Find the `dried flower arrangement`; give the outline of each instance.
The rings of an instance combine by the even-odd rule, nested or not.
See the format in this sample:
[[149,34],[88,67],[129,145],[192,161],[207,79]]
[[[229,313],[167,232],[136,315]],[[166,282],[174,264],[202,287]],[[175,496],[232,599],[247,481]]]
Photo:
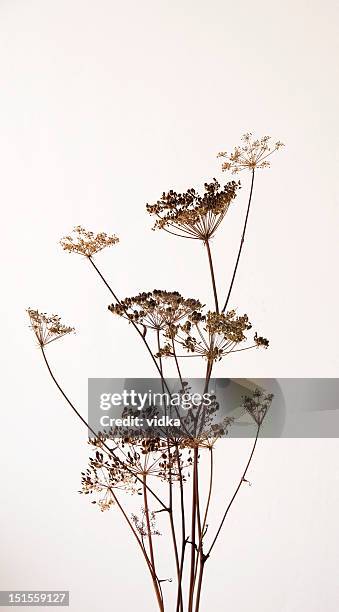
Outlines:
[[[263,421],[273,397],[259,390],[243,400],[244,410],[251,416],[256,427],[256,433],[250,455],[234,492],[221,517],[218,527],[212,536],[207,535],[207,523],[212,497],[214,446],[219,438],[226,435],[233,423],[230,417],[215,426],[213,416],[218,407],[215,401],[207,407],[203,405],[188,410],[179,429],[167,428],[163,436],[134,436],[114,430],[98,433],[91,428],[64,391],[55,377],[46,355],[46,345],[73,332],[74,328],[62,324],[59,317],[28,308],[30,323],[51,378],[70,407],[91,433],[89,442],[93,450],[88,467],[81,475],[82,493],[90,495],[102,511],[116,505],[127,524],[141,552],[151,579],[158,609],[162,612],[166,609],[163,586],[158,574],[154,539],[160,534],[157,525],[157,514],[162,511],[167,516],[176,578],[176,612],[199,612],[206,562],[210,557],[229,511],[246,477],[256,446]],[[206,360],[205,391],[208,390],[214,364],[232,352],[269,346],[269,341],[255,332],[252,341],[246,341],[251,327],[247,314],[238,316],[234,309],[227,311],[243,247],[252,198],[256,169],[269,167],[268,158],[284,145],[279,141],[271,145],[269,136],[254,140],[251,134],[244,134],[241,145],[230,154],[218,153],[225,160],[221,170],[237,173],[248,169],[251,174],[251,184],[242,234],[233,272],[222,309],[220,309],[210,243],[226,214],[240,187],[240,182],[231,181],[221,187],[217,179],[205,184],[203,196],[192,188],[181,194],[171,191],[164,193],[155,204],[147,204],[146,209],[155,219],[154,230],[161,229],[176,236],[202,241],[207,251],[213,294],[214,310],[205,311],[199,299],[185,298],[175,291],[156,290],[120,300],[92,258],[104,248],[115,245],[119,239],[114,235],[96,234],[77,225],[72,235],[63,238],[60,243],[64,250],[85,257],[103,282],[115,301],[108,307],[111,312],[127,320],[134,328],[152,361],[163,388],[169,391],[165,375],[165,358],[173,358],[183,393],[186,385],[181,370],[181,359],[185,356],[196,356]],[[209,457],[209,482],[207,496],[204,500],[199,487],[201,454],[207,452]],[[139,513],[128,514],[121,498],[123,492],[142,496],[143,505]],[[163,485],[161,494],[157,482]],[[186,354],[178,355],[178,348]]]

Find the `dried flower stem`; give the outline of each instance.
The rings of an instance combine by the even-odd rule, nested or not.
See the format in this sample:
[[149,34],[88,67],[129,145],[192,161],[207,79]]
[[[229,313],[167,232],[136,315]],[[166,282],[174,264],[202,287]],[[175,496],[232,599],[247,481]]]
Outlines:
[[254,442],[249,458],[244,471],[237,487],[225,511],[218,529],[206,555],[205,556],[205,560],[210,556],[211,552],[214,547],[228,513],[240,489],[243,482],[245,481],[246,475],[252,460],[254,454],[258,439],[261,425],[258,425]]
[[182,586],[182,579],[184,562],[186,546],[186,530],[185,507],[184,496],[183,481],[181,465],[179,450],[177,443],[175,447],[176,458],[178,467],[179,475],[180,497],[181,523],[182,544],[180,564],[178,582],[177,603],[176,612],[179,612],[179,609],[183,609]]
[[145,473],[143,476],[143,494],[144,498],[145,514],[147,529],[149,549],[150,561],[151,566],[152,570],[152,576],[153,584],[156,596],[158,602],[159,610],[162,612],[164,611],[164,607],[162,595],[156,571],[154,554],[150,521],[149,515],[149,511],[147,491],[147,478]]
[[151,564],[144,546],[135,529],[132,523],[123,507],[119,501],[113,489],[109,488],[110,491],[114,500],[124,517],[136,540],[141,550],[151,575],[153,582],[154,571]]
[[236,275],[243,246],[247,225],[250,209],[252,197],[254,182],[255,171],[253,168],[252,173],[251,184],[249,198],[245,220],[239,248],[235,266],[233,273],[232,278],[226,299],[225,303],[221,312],[225,312],[228,305]]
[[[182,612],[183,608],[182,593],[180,568],[177,541],[174,522],[173,511],[173,484],[172,477],[171,456],[169,442],[169,438],[170,437],[166,436],[167,440],[167,448],[169,459],[169,478],[168,482],[169,488],[169,503],[168,507],[169,511],[169,517],[171,534],[174,550],[176,568],[177,574],[180,605],[180,609]],[[164,386],[163,369],[162,360],[160,352],[160,331],[161,330],[157,329],[157,345],[159,357],[159,366],[161,373],[161,378],[162,388],[164,392]],[[181,471],[180,460],[178,463],[178,470]]]
[[210,464],[209,487],[205,510],[201,532],[201,536],[198,547],[198,550],[202,552],[203,546],[203,539],[205,535],[206,531],[207,524],[207,520],[212,493],[213,481],[214,462],[213,459],[213,447],[209,447]]
[[215,309],[216,313],[219,313],[218,297],[217,292],[215,277],[211,252],[209,241],[210,240],[206,240],[205,244],[207,249],[209,264],[212,283],[214,299],[215,303]]

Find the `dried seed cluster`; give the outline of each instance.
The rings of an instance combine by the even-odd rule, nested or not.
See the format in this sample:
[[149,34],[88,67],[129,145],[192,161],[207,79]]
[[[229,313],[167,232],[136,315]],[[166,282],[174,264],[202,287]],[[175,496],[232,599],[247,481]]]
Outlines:
[[243,405],[245,409],[252,417],[258,426],[261,425],[271,405],[273,397],[273,394],[269,394],[263,393],[265,392],[258,388],[253,392],[252,396],[246,396],[244,399]]
[[224,217],[228,209],[231,202],[236,196],[240,183],[233,181],[229,182],[222,188],[217,180],[213,178],[213,182],[204,184],[205,191],[202,196],[192,188],[181,194],[172,190],[167,193],[163,193],[162,197],[153,205],[147,204],[146,208],[149,214],[158,217],[153,228],[164,229],[169,232],[182,237],[188,237],[205,241],[210,239],[216,231]]
[[85,230],[82,226],[76,226],[73,231],[74,236],[71,235],[63,237],[60,242],[61,245],[64,250],[71,253],[76,253],[87,257],[91,257],[105,248],[113,245],[120,241],[116,235],[108,235],[104,232],[96,234],[90,231]]
[[182,297],[179,292],[175,291],[171,292],[163,290],[155,290],[151,292],[143,292],[133,297],[126,298],[117,304],[113,304],[108,307],[112,313],[128,318],[136,323],[155,330],[164,330],[169,326],[174,325],[193,312],[201,309],[202,305],[199,300]]
[[235,147],[233,153],[221,152],[217,155],[227,160],[222,165],[222,171],[232,170],[233,175],[245,169],[254,170],[258,168],[265,168],[270,166],[270,163],[267,158],[273,154],[277,150],[284,146],[283,142],[277,141],[272,145],[269,144],[271,139],[269,136],[265,136],[259,139],[254,139],[252,133],[247,133],[242,136],[242,145]]
[[61,318],[57,315],[48,315],[45,313],[41,313],[37,310],[29,308],[27,310],[30,320],[30,325],[34,332],[40,346],[44,346],[66,335],[75,331],[75,328],[61,324]]
[[[215,361],[219,360],[224,356],[235,351],[240,344],[246,340],[245,332],[252,328],[247,315],[237,316],[234,309],[226,313],[218,313],[209,311],[206,315],[196,312],[192,313],[184,324],[179,327],[176,340],[190,353],[194,353],[202,355],[209,361]],[[268,347],[269,343],[265,338],[259,336],[255,332],[254,339],[254,345],[244,348],[252,348],[256,346]]]

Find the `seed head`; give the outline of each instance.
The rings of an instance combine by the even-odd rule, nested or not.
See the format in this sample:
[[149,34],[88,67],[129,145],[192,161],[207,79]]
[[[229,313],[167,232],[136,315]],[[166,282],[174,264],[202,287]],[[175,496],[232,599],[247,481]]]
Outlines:
[[269,136],[265,136],[259,139],[253,139],[252,133],[246,133],[241,137],[242,143],[241,145],[236,147],[232,153],[220,152],[217,157],[221,157],[227,160],[222,165],[222,171],[232,170],[233,175],[245,169],[248,169],[253,171],[258,168],[265,168],[270,166],[270,162],[266,159],[270,156],[277,150],[284,146],[283,142],[277,141],[271,145]]
[[184,318],[196,311],[202,309],[202,305],[197,299],[185,299],[176,291],[171,292],[163,290],[154,290],[151,292],[143,292],[133,297],[126,298],[117,304],[113,304],[108,307],[112,313],[125,317],[132,321],[145,327],[157,330],[163,330],[175,325]]
[[243,405],[245,409],[252,417],[258,426],[261,425],[271,405],[274,395],[263,393],[265,392],[258,388],[253,392],[252,396],[246,396],[243,401]]
[[202,196],[193,189],[189,189],[184,193],[180,194],[172,190],[167,193],[163,193],[162,197],[153,205],[147,204],[146,208],[149,214],[158,217],[153,228],[154,229],[163,229],[175,235],[206,241],[212,237],[216,231],[228,210],[230,203],[235,197],[240,184],[234,181],[229,182],[222,188],[215,178],[213,182],[204,184],[205,192]]
[[254,345],[249,346],[239,349],[238,345],[242,344],[247,338],[245,333],[252,328],[247,315],[237,316],[234,309],[226,313],[218,313],[209,311],[205,316],[199,312],[194,312],[182,326],[181,324],[176,340],[180,344],[190,353],[200,354],[210,362],[219,360],[224,356],[234,351],[261,346],[267,347],[269,343],[265,338],[254,335]]
[[111,246],[119,242],[119,238],[114,235],[109,236],[104,232],[96,234],[90,231],[85,230],[82,226],[76,226],[73,230],[74,236],[71,235],[63,237],[60,241],[62,248],[70,253],[76,253],[90,258],[95,254],[107,247]]
[[45,313],[41,313],[37,310],[29,308],[27,310],[30,320],[30,325],[34,332],[40,346],[42,347],[66,335],[75,331],[74,327],[67,326],[61,323],[61,318],[57,315],[48,315]]

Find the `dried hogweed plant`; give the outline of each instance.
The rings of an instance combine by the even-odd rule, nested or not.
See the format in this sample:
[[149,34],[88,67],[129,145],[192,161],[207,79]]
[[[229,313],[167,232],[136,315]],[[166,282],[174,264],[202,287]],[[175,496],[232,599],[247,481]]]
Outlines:
[[[95,234],[77,225],[72,233],[60,241],[63,250],[85,256],[114,300],[108,307],[111,313],[124,319],[134,328],[153,364],[163,390],[172,395],[165,374],[166,359],[172,359],[176,368],[179,382],[178,403],[174,408],[179,423],[175,426],[171,424],[154,430],[140,426],[136,433],[120,426],[97,432],[90,426],[55,377],[46,353],[47,345],[73,332],[75,328],[62,324],[59,316],[28,309],[30,323],[49,374],[66,402],[90,433],[89,443],[92,451],[87,468],[81,474],[81,494],[90,495],[93,504],[105,511],[114,506],[121,513],[141,553],[154,590],[156,607],[162,612],[167,608],[163,582],[175,582],[173,612],[199,612],[206,565],[216,544],[227,516],[246,478],[254,453],[263,422],[273,397],[259,389],[243,399],[243,410],[252,417],[256,432],[250,454],[237,486],[224,510],[214,533],[208,532],[208,518],[211,505],[214,473],[214,446],[220,438],[226,436],[234,423],[230,415],[216,422],[215,417],[220,407],[217,399],[212,393],[209,403],[194,404],[189,402],[183,414],[179,408],[189,389],[182,373],[182,360],[186,357],[199,357],[205,362],[204,392],[208,392],[214,364],[234,352],[268,347],[269,341],[254,331],[247,314],[238,315],[235,309],[227,310],[242,252],[252,198],[256,170],[269,167],[268,158],[283,145],[279,141],[271,145],[269,137],[254,139],[250,133],[242,136],[242,144],[231,153],[219,153],[224,160],[221,170],[235,173],[248,169],[251,174],[249,196],[239,248],[223,307],[219,308],[219,299],[210,244],[240,189],[240,182],[229,181],[222,187],[216,179],[204,185],[203,196],[192,188],[181,194],[171,190],[163,195],[155,204],[147,204],[146,209],[155,219],[154,229],[163,230],[176,236],[202,241],[206,248],[213,292],[213,308],[208,310],[198,299],[182,297],[177,291],[155,290],[120,299],[93,259],[102,249],[118,244],[118,237],[104,233]],[[169,536],[173,553],[173,575],[163,579],[159,574],[156,543],[161,534],[158,524],[160,517],[163,524],[167,516]],[[201,487],[203,458],[208,453],[208,486],[205,498]],[[123,500],[125,494],[134,495],[138,509],[130,515]],[[127,406],[123,414],[135,419],[139,411]],[[157,407],[150,405],[147,410],[149,416],[157,416]]]

